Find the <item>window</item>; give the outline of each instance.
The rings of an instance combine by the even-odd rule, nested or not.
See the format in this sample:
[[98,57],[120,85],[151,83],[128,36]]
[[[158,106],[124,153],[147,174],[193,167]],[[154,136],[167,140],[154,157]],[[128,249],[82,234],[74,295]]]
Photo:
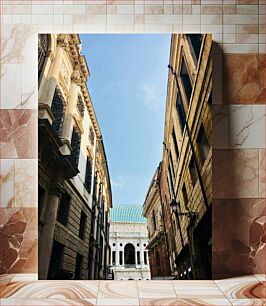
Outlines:
[[83,262],[83,256],[79,254],[77,254],[76,259],[75,274],[75,279],[77,280],[81,279],[82,264]]
[[48,34],[39,34],[38,37],[38,77],[40,77],[42,71],[44,66],[45,58],[46,58],[49,45],[49,38]]
[[205,131],[203,126],[202,123],[198,134],[197,141],[199,152],[202,163],[203,164],[206,159],[207,156],[209,151],[210,147]]
[[140,264],[140,251],[137,251],[137,264]]
[[184,56],[182,59],[180,75],[185,92],[188,104],[188,105],[190,104],[190,100],[192,91],[192,87],[189,75],[185,61]]
[[176,107],[177,113],[179,121],[181,131],[181,135],[183,135],[184,127],[185,129],[185,124],[186,120],[184,111],[183,111],[181,103],[182,103],[180,95],[180,93],[177,94]]
[[187,209],[188,201],[188,197],[186,188],[185,183],[182,188],[182,192],[184,203],[184,205]]
[[120,242],[120,246],[123,246],[122,242],[121,244]]
[[116,263],[116,251],[112,251],[112,265],[115,265]]
[[168,188],[171,198],[172,198],[174,193],[173,192],[172,186],[170,186],[169,179],[170,178],[168,178],[170,174],[168,175],[167,176],[167,182]]
[[76,166],[78,166],[79,160],[80,150],[81,136],[79,130],[75,127],[73,127],[73,129],[71,141],[72,152],[71,153],[71,157]]
[[113,243],[113,247],[114,246],[117,244]]
[[157,226],[156,225],[156,217],[154,209],[153,212],[153,223],[154,229],[155,231]]
[[144,251],[144,264],[147,265],[147,253],[148,252]]
[[188,41],[192,56],[194,61],[197,67],[197,65],[200,53],[202,43],[203,35],[201,34],[187,34],[186,36]]
[[58,212],[57,219],[61,224],[65,226],[67,225],[68,215],[69,215],[70,203],[71,197],[66,193],[65,193],[61,195],[61,199],[60,201],[59,208]]
[[78,96],[77,107],[78,108],[81,118],[84,118],[84,111],[85,109],[83,101],[81,96],[80,95]]
[[172,137],[174,145],[176,160],[178,160],[179,156],[179,152],[177,142],[175,131],[173,126],[172,134]]
[[92,160],[91,160],[87,157],[86,171],[85,176],[85,186],[89,194],[91,193],[92,176]]
[[122,265],[123,263],[123,252],[121,251],[119,251],[119,264]]
[[63,259],[64,251],[64,245],[56,241],[54,241],[53,244],[50,261],[49,268],[48,277],[46,278],[51,279],[55,279],[57,278],[57,274],[62,268]]
[[81,210],[80,222],[79,233],[79,237],[82,239],[84,239],[85,235],[86,221],[86,214],[82,211]]
[[90,143],[93,147],[94,146],[95,136],[94,131],[92,125],[89,130],[89,137]]
[[171,190],[172,194],[174,194],[174,186],[172,173],[171,168],[169,163],[168,168],[168,173],[170,178]]
[[172,153],[170,150],[169,157],[169,162],[171,173],[171,175],[174,179],[175,177],[175,173],[173,161],[172,154]]
[[57,135],[60,137],[61,135],[64,119],[66,107],[66,103],[64,98],[58,86],[57,86],[55,90],[51,107],[51,111],[54,117],[54,121],[52,125]]
[[38,187],[38,219],[39,221],[42,213],[42,212],[44,204],[45,192],[45,191],[39,184]]
[[192,183],[193,187],[194,186],[198,178],[195,162],[193,157],[192,156],[189,164],[189,170]]

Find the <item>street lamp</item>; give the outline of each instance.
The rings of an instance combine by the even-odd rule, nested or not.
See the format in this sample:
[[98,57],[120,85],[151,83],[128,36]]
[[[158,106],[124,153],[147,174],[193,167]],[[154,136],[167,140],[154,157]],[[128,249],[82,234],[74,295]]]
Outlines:
[[189,218],[190,220],[190,222],[194,222],[198,215],[198,213],[196,212],[192,212],[187,210],[183,212],[181,212],[179,211],[180,207],[180,202],[178,201],[177,203],[175,199],[173,199],[170,204],[170,206],[172,209],[172,210],[178,219],[178,216],[185,216]]

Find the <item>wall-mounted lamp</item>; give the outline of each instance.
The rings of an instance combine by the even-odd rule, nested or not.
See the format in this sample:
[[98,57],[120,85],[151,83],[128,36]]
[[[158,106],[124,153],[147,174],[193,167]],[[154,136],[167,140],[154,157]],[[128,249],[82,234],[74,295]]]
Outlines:
[[170,204],[170,208],[171,207],[173,212],[175,213],[176,217],[181,216],[185,216],[189,218],[191,222],[195,221],[196,217],[197,219],[198,213],[196,212],[191,212],[187,210],[185,212],[181,212],[179,211],[180,207],[180,202],[176,202],[176,201],[177,200],[173,199]]

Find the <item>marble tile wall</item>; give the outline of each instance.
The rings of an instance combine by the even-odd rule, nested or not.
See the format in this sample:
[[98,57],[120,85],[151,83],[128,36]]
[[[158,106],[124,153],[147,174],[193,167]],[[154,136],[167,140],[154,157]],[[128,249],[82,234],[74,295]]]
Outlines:
[[[35,216],[37,209],[36,193],[37,185],[37,100],[38,93],[37,74],[37,32],[142,33],[197,32],[211,32],[213,36],[213,89],[213,119],[214,123],[213,142],[214,170],[213,193],[213,236],[213,267],[214,277],[251,273],[261,273],[265,271],[261,258],[265,249],[265,157],[265,81],[264,76],[265,64],[264,60],[265,46],[265,0],[53,0],[2,0],[1,5],[1,81],[0,142],[1,164],[0,176],[1,184],[1,209],[0,232],[5,242],[1,248],[1,271],[6,273],[21,272],[37,272],[36,255],[37,220]],[[149,290],[143,283],[143,296],[142,305],[151,305]],[[12,254],[6,263],[3,259],[3,254]],[[102,288],[102,302],[104,305],[104,292]],[[12,217],[17,221],[11,226]],[[169,300],[171,305],[171,296],[165,296]]]
[[203,305],[218,305],[222,306],[231,305],[265,305],[266,290],[265,283],[265,275],[253,275],[215,281],[152,281],[152,286],[150,281],[88,281],[36,281],[36,275],[32,274],[10,274],[1,276],[2,291],[1,292],[1,305],[102,305],[128,305],[167,306]]

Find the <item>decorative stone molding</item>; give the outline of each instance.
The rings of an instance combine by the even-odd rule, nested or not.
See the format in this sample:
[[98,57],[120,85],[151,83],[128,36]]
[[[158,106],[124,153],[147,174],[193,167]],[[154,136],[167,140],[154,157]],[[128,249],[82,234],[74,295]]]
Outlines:
[[71,76],[71,82],[74,83],[78,86],[80,85],[82,81],[81,79],[80,72],[78,70],[74,70]]
[[65,81],[65,83],[69,88],[70,82],[70,74],[68,70],[64,61],[63,59],[62,64],[60,68],[60,72],[64,81]]
[[67,35],[65,34],[60,34],[57,39],[57,45],[61,47],[64,51],[69,51],[69,44],[67,39]]

